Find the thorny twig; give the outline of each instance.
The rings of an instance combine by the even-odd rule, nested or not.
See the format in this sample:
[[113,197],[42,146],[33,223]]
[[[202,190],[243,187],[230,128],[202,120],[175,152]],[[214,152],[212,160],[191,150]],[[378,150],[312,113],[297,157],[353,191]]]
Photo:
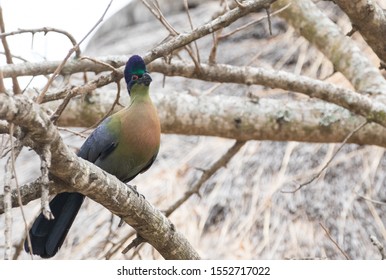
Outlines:
[[90,30],[81,40],[80,42],[76,44],[73,48],[71,48],[66,56],[63,60],[62,62],[51,76],[47,83],[40,94],[37,98],[37,103],[42,103],[47,92],[52,83],[56,77],[60,72],[71,55],[78,49],[79,49],[80,44],[92,33],[99,24],[103,21],[106,14],[111,5],[113,0],[111,0],[105,10],[101,17],[97,22]]
[[[47,33],[52,32],[62,34],[66,36],[71,42],[74,47],[78,44],[75,38],[68,32],[67,31],[56,28],[48,27],[41,27],[43,28],[27,29],[19,29],[16,31],[8,32],[4,33],[0,33],[0,38],[15,35],[27,33],[31,33],[33,37],[35,33],[38,33],[43,32],[45,36]],[[81,53],[79,48],[78,47],[75,51],[76,55],[76,59],[80,57]],[[22,58],[17,57],[21,60]]]

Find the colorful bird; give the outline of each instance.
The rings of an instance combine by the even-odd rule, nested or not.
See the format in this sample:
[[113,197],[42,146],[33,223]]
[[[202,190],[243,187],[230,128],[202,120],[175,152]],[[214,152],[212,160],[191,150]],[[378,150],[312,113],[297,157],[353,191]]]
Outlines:
[[[107,118],[92,132],[80,149],[78,156],[93,163],[110,174],[114,175],[123,182],[128,182],[141,173],[145,172],[153,163],[158,153],[160,144],[160,125],[156,109],[153,104],[149,95],[149,86],[152,80],[141,57],[135,54],[128,61],[125,68],[124,75],[131,100],[128,106]],[[54,256],[62,245],[67,234],[84,200],[84,195],[77,193],[70,193],[66,192],[56,195],[50,203],[51,210],[55,218],[48,221],[41,213],[36,219],[29,232],[33,254],[39,255],[43,258],[49,258]],[[26,239],[24,246],[27,252],[31,252]]]

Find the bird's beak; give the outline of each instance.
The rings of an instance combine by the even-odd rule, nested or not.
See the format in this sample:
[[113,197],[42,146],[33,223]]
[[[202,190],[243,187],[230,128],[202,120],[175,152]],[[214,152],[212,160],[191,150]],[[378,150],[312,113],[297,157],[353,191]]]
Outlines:
[[138,80],[138,84],[144,84],[145,86],[149,86],[152,80],[151,76],[148,73],[144,73],[140,79]]

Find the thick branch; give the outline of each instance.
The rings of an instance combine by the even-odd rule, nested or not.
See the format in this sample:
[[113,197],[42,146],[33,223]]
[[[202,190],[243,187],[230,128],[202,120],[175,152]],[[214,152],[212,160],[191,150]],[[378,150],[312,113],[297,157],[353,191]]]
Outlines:
[[223,82],[227,82],[231,81],[235,83],[245,84],[249,85],[256,84],[303,93],[311,97],[315,97],[341,106],[355,113],[363,116],[367,119],[379,123],[386,128],[386,105],[378,101],[372,100],[366,96],[357,93],[347,89],[325,82],[293,74],[283,71],[275,71],[263,68],[245,67],[240,67],[219,64],[213,65],[209,65],[201,64],[200,72],[197,73],[194,66],[175,62],[169,65],[165,63],[157,62],[159,63],[152,63],[149,69],[165,73],[167,75],[174,75],[210,81]]
[[378,5],[376,1],[370,0],[335,0],[334,2],[347,14],[356,30],[358,30],[369,45],[374,51],[382,61],[386,61],[386,46],[384,40],[379,40],[386,37],[386,16],[384,10]]
[[[285,141],[317,142],[330,143],[341,142],[347,134],[365,120],[361,117],[354,115],[349,111],[336,105],[313,99],[305,99],[297,100],[262,98],[257,99],[229,96],[194,96],[182,93],[166,94],[152,90],[154,102],[157,106],[163,133],[214,136],[235,139],[239,141],[258,140]],[[99,106],[78,100],[70,104],[66,111],[62,114],[59,125],[89,127],[96,123],[110,108],[113,101],[115,92],[97,91],[93,96],[93,101]],[[370,124],[356,133],[348,142],[352,143],[386,146],[386,130],[378,124]]]
[[278,0],[274,5],[279,9],[291,3],[289,7],[280,13],[279,15],[284,18],[303,36],[309,41],[316,45],[319,50],[330,59],[333,64],[335,69],[340,72],[351,82],[355,89],[361,92],[376,93],[382,93],[386,94],[386,81],[380,73],[378,69],[366,58],[358,47],[350,38],[346,37],[334,23],[323,13],[319,9],[311,0]]
[[[241,67],[219,64],[214,65],[200,64],[200,73],[197,73],[195,65],[175,61],[169,64],[161,61],[153,61],[149,66],[150,71],[159,72],[168,76],[180,76],[204,80],[214,82],[219,82],[262,85],[274,88],[279,88],[290,91],[295,91],[339,105],[370,120],[386,126],[386,107],[383,103],[376,101],[352,91],[332,84],[303,76],[293,74],[283,71],[277,71],[256,67]],[[6,77],[23,74],[34,75],[45,73],[55,68],[57,62],[45,63],[26,64],[27,68],[22,71],[22,67],[15,66],[15,67],[6,66],[1,69]],[[109,70],[105,65],[86,60],[69,62],[63,69],[67,73],[72,73],[80,71],[92,71],[97,72]],[[111,57],[103,57],[98,60],[116,67],[124,64],[127,60],[127,56],[113,56]],[[85,92],[86,87],[77,87],[71,90],[75,93],[80,94]],[[97,84],[90,84],[92,89],[96,88]],[[61,95],[65,96],[67,92],[63,91]],[[50,96],[47,96],[47,100],[50,100]],[[55,96],[56,99],[61,96]]]
[[113,176],[105,172],[96,166],[76,156],[63,142],[56,128],[39,106],[24,96],[8,96],[0,93],[0,118],[20,126],[28,132],[28,136],[34,144],[33,148],[40,155],[45,144],[50,143],[50,150],[52,157],[50,171],[53,175],[65,181],[77,191],[86,195],[97,202],[103,205],[113,213],[121,217],[130,225],[137,230],[138,234],[147,241],[166,259],[197,259],[199,256],[184,237],[176,231],[170,221],[142,197],[137,195],[132,189]]
[[[34,63],[28,62],[10,65],[4,65],[0,67],[0,71],[2,71],[4,79],[5,78],[24,76],[29,76],[48,75],[53,73],[59,65],[60,65],[61,61],[44,61],[42,62]],[[59,73],[62,75],[67,75],[82,72],[93,72],[98,73],[111,70],[106,66],[86,59],[82,60],[73,59],[66,62],[66,63]],[[108,64],[116,68],[125,65],[129,57],[130,56],[108,56],[104,57],[97,57],[98,61]]]

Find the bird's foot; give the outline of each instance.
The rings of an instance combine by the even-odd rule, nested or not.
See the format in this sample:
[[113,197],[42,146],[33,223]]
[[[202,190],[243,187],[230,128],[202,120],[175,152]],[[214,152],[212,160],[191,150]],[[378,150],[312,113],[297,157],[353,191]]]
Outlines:
[[143,197],[141,198],[145,199],[145,196],[144,195],[139,193],[137,190],[137,186],[135,185],[128,185],[131,190],[135,193],[137,197]]

